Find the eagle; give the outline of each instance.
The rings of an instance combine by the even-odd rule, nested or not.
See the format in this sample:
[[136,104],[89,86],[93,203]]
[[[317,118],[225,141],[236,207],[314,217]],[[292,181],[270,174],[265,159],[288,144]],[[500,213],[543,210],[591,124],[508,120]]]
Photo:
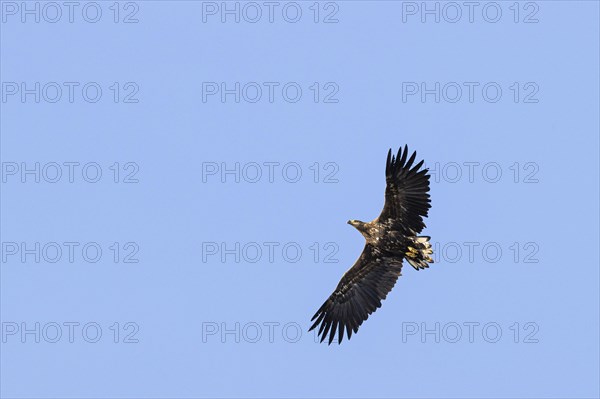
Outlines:
[[312,317],[310,331],[319,326],[318,334],[323,342],[327,337],[330,345],[337,333],[338,343],[342,343],[345,331],[349,340],[367,318],[380,307],[381,303],[392,289],[401,273],[402,263],[404,259],[417,270],[428,268],[428,263],[433,263],[430,236],[417,236],[426,227],[422,217],[427,217],[430,206],[429,184],[430,176],[427,168],[422,168],[423,160],[413,166],[416,156],[416,151],[408,158],[408,148],[405,144],[403,151],[401,147],[394,157],[390,148],[387,157],[385,174],[386,178],[385,203],[380,216],[370,222],[349,219],[348,223],[354,227],[364,236],[366,243],[362,253],[352,267],[344,274],[335,290]]

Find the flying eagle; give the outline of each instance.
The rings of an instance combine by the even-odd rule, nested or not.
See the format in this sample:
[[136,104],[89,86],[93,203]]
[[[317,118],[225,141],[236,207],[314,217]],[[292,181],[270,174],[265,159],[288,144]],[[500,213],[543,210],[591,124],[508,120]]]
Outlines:
[[433,263],[430,236],[417,236],[425,226],[422,218],[427,216],[430,204],[428,169],[419,170],[424,160],[413,166],[416,154],[415,151],[407,161],[408,149],[405,145],[404,150],[400,149],[395,157],[389,149],[386,165],[386,186],[384,207],[378,218],[368,223],[350,219],[348,223],[355,227],[367,239],[362,253],[353,266],[344,274],[335,290],[310,320],[314,322],[309,331],[320,325],[318,333],[322,343],[329,334],[329,345],[338,333],[338,343],[342,342],[345,329],[349,340],[353,332],[357,332],[359,327],[381,304],[393,287],[401,274],[402,262],[405,258],[417,270],[428,268],[428,263]]

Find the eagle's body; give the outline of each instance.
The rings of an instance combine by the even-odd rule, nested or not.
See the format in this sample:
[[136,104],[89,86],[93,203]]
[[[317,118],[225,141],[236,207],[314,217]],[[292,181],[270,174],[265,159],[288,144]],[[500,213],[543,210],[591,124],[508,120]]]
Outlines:
[[401,273],[402,262],[405,258],[417,270],[427,268],[433,261],[430,256],[432,252],[428,236],[416,236],[425,226],[422,217],[426,216],[430,207],[428,169],[420,170],[423,160],[413,167],[416,151],[407,162],[408,149],[405,145],[404,151],[399,150],[395,157],[389,151],[386,166],[386,188],[384,209],[378,218],[369,223],[353,220],[348,222],[360,231],[366,241],[365,248],[357,261],[343,276],[336,289],[313,317],[315,321],[310,330],[314,329],[320,324],[319,333],[322,342],[329,334],[329,345],[337,333],[340,344],[345,330],[349,338],[358,331],[358,327],[378,308],[391,290]]

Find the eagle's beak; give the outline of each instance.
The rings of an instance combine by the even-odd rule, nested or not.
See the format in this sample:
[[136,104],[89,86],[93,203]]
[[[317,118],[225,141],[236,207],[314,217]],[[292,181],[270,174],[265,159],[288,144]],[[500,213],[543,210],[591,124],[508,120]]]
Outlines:
[[348,221],[347,223],[354,226],[356,222],[355,220],[348,220]]

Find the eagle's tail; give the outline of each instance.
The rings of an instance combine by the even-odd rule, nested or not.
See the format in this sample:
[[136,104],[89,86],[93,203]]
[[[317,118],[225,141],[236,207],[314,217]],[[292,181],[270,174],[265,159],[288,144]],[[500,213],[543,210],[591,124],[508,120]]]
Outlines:
[[409,237],[411,242],[407,248],[407,252],[405,253],[406,259],[416,270],[420,270],[429,267],[428,263],[433,263],[434,261],[430,255],[434,252],[432,251],[430,241],[429,243],[430,237],[428,236],[417,236],[413,237]]

